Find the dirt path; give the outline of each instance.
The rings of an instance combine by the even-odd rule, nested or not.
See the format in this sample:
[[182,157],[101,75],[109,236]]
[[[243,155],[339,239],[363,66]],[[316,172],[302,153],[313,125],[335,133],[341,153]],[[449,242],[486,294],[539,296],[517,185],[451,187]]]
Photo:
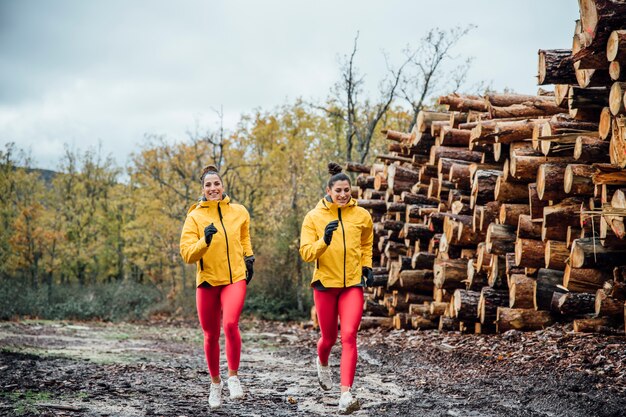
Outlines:
[[[209,411],[207,400],[209,378],[203,358],[201,334],[195,326],[41,322],[0,322],[0,416],[181,416],[224,415],[252,416],[333,415],[337,407],[338,392],[323,393],[317,384],[313,367],[317,331],[283,323],[247,321],[242,324],[244,345],[240,375],[248,396],[242,401],[225,401],[223,408],[216,412]],[[577,336],[560,327],[534,333],[512,332],[504,336],[480,336],[430,332],[361,332],[359,341],[360,357],[354,386],[363,408],[354,415],[389,416],[626,416],[626,341],[624,337],[606,336]],[[340,346],[335,346],[330,364],[338,381]]]

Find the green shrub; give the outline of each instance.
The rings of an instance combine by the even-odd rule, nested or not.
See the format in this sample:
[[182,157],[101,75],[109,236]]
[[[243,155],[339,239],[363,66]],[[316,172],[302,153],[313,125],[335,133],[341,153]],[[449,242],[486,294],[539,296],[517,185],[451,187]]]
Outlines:
[[45,319],[73,319],[80,320],[99,319],[109,321],[120,321],[146,318],[151,308],[163,299],[163,295],[155,286],[130,282],[99,284],[82,287],[76,284],[69,285],[33,288],[20,283],[3,280],[0,284],[0,319],[8,319],[27,316]]

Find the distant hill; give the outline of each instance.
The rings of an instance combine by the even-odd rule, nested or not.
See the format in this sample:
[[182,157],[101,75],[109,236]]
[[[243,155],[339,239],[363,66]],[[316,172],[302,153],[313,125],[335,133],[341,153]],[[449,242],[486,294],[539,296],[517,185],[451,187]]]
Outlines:
[[28,173],[37,173],[43,178],[46,183],[51,183],[55,176],[59,174],[58,172],[52,170],[33,168],[30,168],[26,169]]

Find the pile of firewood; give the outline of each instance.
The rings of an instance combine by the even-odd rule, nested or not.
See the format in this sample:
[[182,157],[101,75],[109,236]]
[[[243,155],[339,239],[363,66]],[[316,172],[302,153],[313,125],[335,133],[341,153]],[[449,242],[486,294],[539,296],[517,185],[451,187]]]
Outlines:
[[539,85],[555,84],[553,94],[540,89],[538,95],[492,94],[478,96],[453,94],[440,97],[438,110],[420,112],[415,128],[409,133],[386,131],[388,154],[377,156],[379,163],[370,166],[348,163],[347,170],[358,173],[353,192],[360,205],[370,210],[375,221],[374,266],[375,287],[367,292],[362,327],[456,330],[480,333],[539,329],[558,321],[573,321],[574,331],[623,333],[626,310],[626,224],[626,69],[620,73],[620,65],[626,65],[626,3],[604,0],[581,1],[581,20],[577,22],[572,50],[539,50]]

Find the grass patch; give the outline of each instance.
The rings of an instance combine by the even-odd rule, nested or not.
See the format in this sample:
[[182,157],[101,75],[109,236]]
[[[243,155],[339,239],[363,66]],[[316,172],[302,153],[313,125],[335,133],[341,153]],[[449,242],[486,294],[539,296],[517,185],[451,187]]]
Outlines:
[[2,393],[2,396],[14,407],[13,410],[15,414],[19,416],[24,415],[38,415],[41,413],[36,405],[37,403],[50,401],[53,395],[49,392],[41,392],[29,390],[23,391],[16,391],[8,393]]

